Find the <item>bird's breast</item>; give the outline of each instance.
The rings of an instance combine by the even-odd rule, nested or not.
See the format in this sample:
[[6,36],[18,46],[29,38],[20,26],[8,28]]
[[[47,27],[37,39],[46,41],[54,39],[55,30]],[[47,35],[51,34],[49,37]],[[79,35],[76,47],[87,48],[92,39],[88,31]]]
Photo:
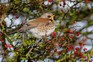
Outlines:
[[47,36],[51,34],[55,29],[55,26],[43,26],[39,27],[33,28],[29,30],[32,34],[34,36],[38,38],[43,38],[41,37],[46,35]]

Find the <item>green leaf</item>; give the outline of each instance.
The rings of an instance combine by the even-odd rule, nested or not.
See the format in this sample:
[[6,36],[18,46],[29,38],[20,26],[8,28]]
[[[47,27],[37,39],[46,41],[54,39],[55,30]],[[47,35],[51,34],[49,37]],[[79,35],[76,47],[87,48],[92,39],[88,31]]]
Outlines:
[[2,30],[5,30],[4,24],[2,27]]
[[22,44],[25,46],[27,46],[27,41],[23,41]]
[[61,62],[60,58],[58,61],[57,59],[57,62]]
[[26,7],[22,10],[25,12],[29,12],[30,11],[29,8]]
[[25,60],[27,59],[23,57],[20,59]]
[[15,5],[16,4],[18,4],[22,1],[18,0],[14,0]]

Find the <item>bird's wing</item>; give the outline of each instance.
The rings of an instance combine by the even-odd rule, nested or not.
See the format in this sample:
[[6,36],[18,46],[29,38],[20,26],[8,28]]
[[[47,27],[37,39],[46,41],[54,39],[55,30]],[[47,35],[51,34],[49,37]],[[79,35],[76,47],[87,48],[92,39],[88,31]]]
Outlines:
[[19,32],[27,31],[28,30],[32,28],[36,27],[36,24],[35,24],[31,22],[36,20],[37,19],[32,19],[32,20],[24,24],[18,31]]
[[34,21],[27,22],[24,26],[23,24],[22,28],[19,29],[19,31],[24,31],[28,30],[32,28],[34,28],[40,25],[47,25],[49,21],[49,19],[45,18],[38,18],[36,19],[32,20]]
[[41,24],[46,25],[48,22],[49,24],[49,19],[47,18],[37,18],[36,20],[28,22],[27,25],[30,25],[33,29],[33,27],[37,27],[39,25],[43,25]]

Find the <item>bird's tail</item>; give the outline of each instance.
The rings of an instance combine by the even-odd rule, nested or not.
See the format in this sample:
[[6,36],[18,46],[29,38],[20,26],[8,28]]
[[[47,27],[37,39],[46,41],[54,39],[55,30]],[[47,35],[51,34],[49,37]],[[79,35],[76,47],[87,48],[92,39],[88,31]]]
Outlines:
[[22,27],[18,27],[18,28],[10,30],[8,30],[5,32],[9,35],[17,33],[22,33],[23,31],[19,29]]

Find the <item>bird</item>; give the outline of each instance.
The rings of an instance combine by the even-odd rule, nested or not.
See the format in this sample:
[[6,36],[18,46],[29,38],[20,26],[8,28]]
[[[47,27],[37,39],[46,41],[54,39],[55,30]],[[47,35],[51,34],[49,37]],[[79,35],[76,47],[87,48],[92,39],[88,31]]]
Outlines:
[[54,14],[50,13],[45,13],[39,17],[35,19],[29,20],[30,21],[26,23],[17,31],[22,32],[30,32],[32,35],[33,36],[36,38],[43,38],[44,36],[48,36],[53,33],[51,32],[54,32],[55,28],[55,21],[54,16],[55,18]]

